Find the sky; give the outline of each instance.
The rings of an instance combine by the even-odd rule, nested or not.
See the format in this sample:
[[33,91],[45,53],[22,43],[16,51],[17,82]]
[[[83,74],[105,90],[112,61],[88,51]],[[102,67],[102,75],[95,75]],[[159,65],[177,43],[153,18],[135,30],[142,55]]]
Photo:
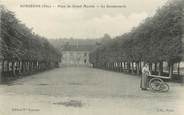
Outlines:
[[[133,27],[137,27],[140,23],[144,21],[145,18],[151,16],[155,13],[158,8],[165,4],[169,0],[0,0],[0,3],[4,5],[8,9],[15,12],[16,16],[22,23],[26,24],[29,28],[33,28],[33,32],[49,39],[62,38],[78,38],[82,39],[91,38],[97,38],[102,37],[106,32],[112,37],[118,36],[130,31]],[[119,5],[127,7],[115,8],[59,8],[55,6],[60,5],[85,5],[83,4],[90,5]],[[24,5],[26,4],[47,5],[51,5],[56,7],[48,8],[36,8],[20,7],[20,5]]]

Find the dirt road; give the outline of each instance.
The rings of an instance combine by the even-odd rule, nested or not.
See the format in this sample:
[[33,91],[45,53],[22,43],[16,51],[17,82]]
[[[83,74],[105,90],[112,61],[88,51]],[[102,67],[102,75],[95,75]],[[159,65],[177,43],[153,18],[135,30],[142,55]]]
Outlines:
[[140,77],[119,73],[90,68],[80,67],[67,67],[56,69],[30,76],[20,79],[10,84],[0,85],[0,115],[113,115],[153,115],[183,115],[184,113],[182,109],[184,108],[184,86],[180,84],[174,83],[169,83],[171,88],[169,92],[165,93],[155,93],[147,91],[141,91],[139,87],[140,83]]

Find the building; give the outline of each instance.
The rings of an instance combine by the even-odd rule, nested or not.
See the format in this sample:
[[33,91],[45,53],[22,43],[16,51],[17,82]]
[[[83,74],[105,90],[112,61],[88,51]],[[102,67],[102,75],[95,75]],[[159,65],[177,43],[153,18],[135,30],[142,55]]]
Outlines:
[[72,45],[68,43],[66,43],[66,45],[62,48],[61,53],[62,53],[61,66],[91,66],[91,64],[89,62],[89,55],[90,51],[92,48],[92,46],[88,45],[84,45],[72,44]]
[[62,51],[62,55],[61,64],[63,65],[78,66],[90,66],[89,59],[89,52],[87,51]]
[[91,64],[89,62],[89,54],[93,49],[97,47],[97,46],[110,41],[111,39],[109,35],[105,34],[103,38],[99,39],[72,39],[74,38],[66,39],[50,39],[50,43],[62,53],[62,57],[61,61],[62,61],[60,65],[66,65],[85,66],[83,65],[91,66]]

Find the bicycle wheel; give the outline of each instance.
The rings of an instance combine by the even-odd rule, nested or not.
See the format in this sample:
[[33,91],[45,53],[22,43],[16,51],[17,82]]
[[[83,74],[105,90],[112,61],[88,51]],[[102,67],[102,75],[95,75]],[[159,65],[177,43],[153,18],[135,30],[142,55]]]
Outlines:
[[164,83],[162,79],[158,78],[152,78],[149,82],[149,88],[150,86],[151,90],[156,91],[160,91],[161,89],[161,84],[163,84]]
[[165,82],[161,84],[160,91],[163,92],[168,92],[169,90],[169,85]]

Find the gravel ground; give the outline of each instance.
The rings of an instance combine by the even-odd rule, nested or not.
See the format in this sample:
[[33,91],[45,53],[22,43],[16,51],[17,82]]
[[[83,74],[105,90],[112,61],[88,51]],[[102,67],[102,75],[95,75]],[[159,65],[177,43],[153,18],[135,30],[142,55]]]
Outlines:
[[41,73],[23,78],[15,81],[9,84],[4,85],[0,85],[0,115],[66,115],[124,115],[122,114],[131,115],[184,115],[184,110],[182,110],[184,107],[184,86],[181,84],[173,83],[169,83],[170,87],[170,91],[166,93],[155,93],[148,91],[141,91],[139,87],[140,87],[140,77],[126,74],[107,71],[96,69],[81,67],[66,67],[64,68],[60,68]]

